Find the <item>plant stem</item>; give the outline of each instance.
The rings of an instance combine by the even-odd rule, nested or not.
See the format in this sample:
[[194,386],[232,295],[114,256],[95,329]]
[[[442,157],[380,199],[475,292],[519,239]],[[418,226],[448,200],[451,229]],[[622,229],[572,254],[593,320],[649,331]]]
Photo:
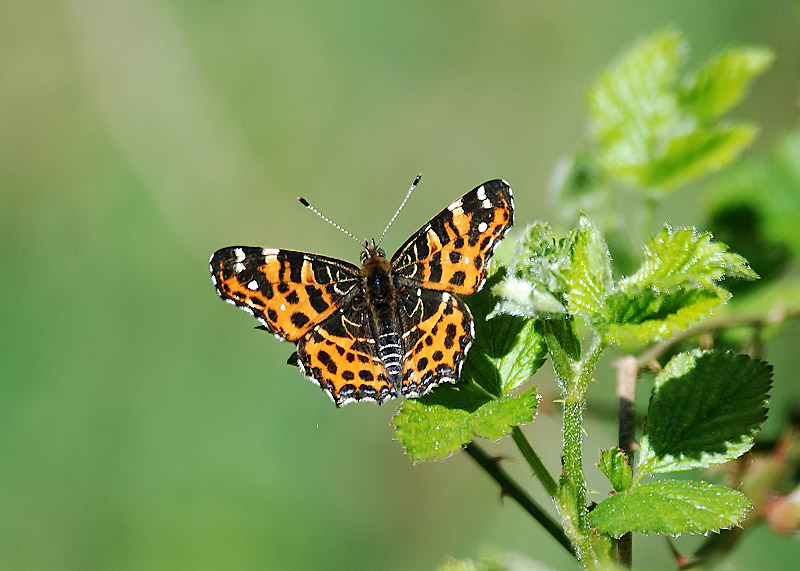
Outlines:
[[564,395],[563,424],[563,468],[556,499],[564,530],[572,542],[580,560],[588,568],[601,568],[611,554],[597,552],[593,546],[586,499],[586,488],[582,454],[583,414],[586,398],[586,390],[604,346],[600,339],[594,339],[592,346],[586,354],[582,356],[572,324],[568,321],[549,320],[545,322],[545,337],[554,368]]
[[[636,357],[632,356],[627,356],[617,360],[614,364],[617,374],[617,393],[619,405],[618,424],[618,446],[624,452],[626,460],[629,466],[633,466],[633,452],[635,445],[634,423],[635,417],[635,392],[639,369]],[[632,567],[632,533],[625,533],[616,543],[617,558],[620,564],[626,567]]]
[[541,525],[553,537],[567,550],[575,557],[575,552],[569,539],[559,525],[521,488],[511,478],[502,468],[497,460],[489,456],[472,441],[466,446],[465,450],[500,486],[502,494],[512,498]]
[[557,490],[557,484],[545,467],[540,458],[536,453],[520,428],[516,426],[512,428],[512,437],[521,453],[531,468],[534,474],[551,497],[555,497]]

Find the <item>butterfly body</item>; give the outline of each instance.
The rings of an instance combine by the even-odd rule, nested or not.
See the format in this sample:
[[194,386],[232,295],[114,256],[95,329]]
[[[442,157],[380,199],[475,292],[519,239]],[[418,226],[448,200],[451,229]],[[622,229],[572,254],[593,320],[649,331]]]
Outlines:
[[500,239],[513,224],[513,200],[510,187],[504,181],[494,180],[480,185],[441,211],[402,245],[390,260],[372,240],[361,255],[361,267],[334,258],[288,250],[245,247],[222,248],[212,256],[210,264],[213,281],[221,298],[251,314],[279,338],[297,343],[298,362],[304,375],[324,389],[337,406],[363,400],[381,403],[400,394],[419,397],[441,382],[456,382],[474,337],[474,327],[468,307],[458,296],[477,292],[486,277],[486,265]]
[[391,266],[385,255],[384,251],[376,247],[373,242],[362,255],[363,264],[361,269],[362,281],[362,288],[365,293],[364,301],[366,310],[369,312],[371,331],[376,344],[376,349],[395,391],[399,388],[401,380],[402,338],[398,333],[401,329],[400,318],[398,314],[397,301],[398,290],[391,272]]

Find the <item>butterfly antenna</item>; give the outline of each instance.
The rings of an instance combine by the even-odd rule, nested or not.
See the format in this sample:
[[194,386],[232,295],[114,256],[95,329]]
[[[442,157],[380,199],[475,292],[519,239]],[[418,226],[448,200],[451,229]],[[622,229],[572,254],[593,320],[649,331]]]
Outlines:
[[407,202],[410,196],[422,178],[422,173],[416,175],[410,187],[401,204],[390,220],[380,236],[378,243],[379,246],[382,240],[389,228],[393,223]]
[[317,209],[306,200],[302,197],[297,197],[300,203],[307,208],[316,214],[328,223],[356,241],[360,246],[364,246],[365,242],[360,240],[350,232],[339,225],[324,215]]

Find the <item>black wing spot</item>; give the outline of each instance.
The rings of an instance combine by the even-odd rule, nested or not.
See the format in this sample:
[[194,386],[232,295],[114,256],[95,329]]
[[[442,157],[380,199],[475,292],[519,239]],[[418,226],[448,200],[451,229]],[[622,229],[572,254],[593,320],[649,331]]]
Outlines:
[[294,305],[298,304],[299,302],[300,301],[296,291],[291,291],[285,298],[288,303]]
[[466,277],[465,272],[461,271],[456,271],[453,275],[448,282],[454,285],[460,286],[464,284]]
[[429,281],[436,283],[440,282],[442,278],[441,251],[439,251],[431,256],[428,266],[430,274],[429,275]]
[[425,357],[423,357],[418,360],[416,368],[420,372],[426,369],[428,364],[428,359]]
[[298,328],[301,328],[308,324],[310,320],[304,313],[296,312],[292,314],[290,319],[293,325]]
[[359,377],[363,380],[368,382],[372,382],[374,380],[374,376],[373,375],[370,371],[366,370],[360,370],[359,373]]
[[438,350],[434,352],[432,356],[433,360],[437,361],[441,361],[443,359],[443,355],[442,351]]

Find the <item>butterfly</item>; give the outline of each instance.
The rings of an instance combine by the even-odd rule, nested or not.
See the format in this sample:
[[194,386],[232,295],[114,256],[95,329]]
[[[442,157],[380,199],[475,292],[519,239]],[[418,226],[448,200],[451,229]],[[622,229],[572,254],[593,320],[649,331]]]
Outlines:
[[456,383],[476,332],[469,308],[459,296],[474,294],[485,282],[488,262],[501,239],[513,224],[514,207],[512,190],[504,180],[491,180],[477,187],[450,204],[419,229],[389,258],[374,240],[365,243],[360,266],[333,257],[282,249],[237,246],[220,249],[210,259],[211,278],[221,298],[256,317],[263,327],[297,346],[297,360],[303,374],[327,393],[337,407],[362,400],[382,403],[401,394],[407,397],[420,397],[441,383]]

